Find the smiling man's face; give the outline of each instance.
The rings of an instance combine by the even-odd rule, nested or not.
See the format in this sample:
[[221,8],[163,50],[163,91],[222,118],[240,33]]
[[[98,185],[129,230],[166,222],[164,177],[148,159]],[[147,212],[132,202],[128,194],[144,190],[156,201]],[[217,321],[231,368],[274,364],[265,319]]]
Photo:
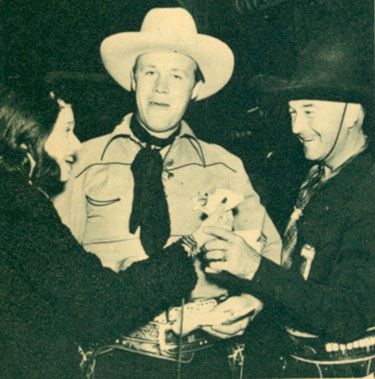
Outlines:
[[345,125],[339,133],[340,125],[343,121],[345,103],[339,102],[315,100],[294,100],[289,102],[289,111],[291,115],[292,131],[303,145],[305,158],[309,160],[318,161],[325,160],[329,157],[329,161],[335,160],[336,156],[340,155],[345,147],[345,142],[347,131]]
[[137,117],[141,124],[152,134],[162,138],[166,138],[176,130],[185,112],[192,97],[195,84],[195,75],[196,63],[190,58],[181,54],[170,52],[153,52],[142,55],[138,58],[133,81],[133,89],[135,90],[137,107]]

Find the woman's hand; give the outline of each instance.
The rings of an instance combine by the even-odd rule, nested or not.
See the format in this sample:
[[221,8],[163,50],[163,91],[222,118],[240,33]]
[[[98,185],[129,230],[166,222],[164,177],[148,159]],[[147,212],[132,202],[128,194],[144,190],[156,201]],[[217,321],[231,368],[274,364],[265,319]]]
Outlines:
[[226,271],[240,278],[251,280],[255,274],[259,266],[262,257],[251,247],[247,244],[243,238],[223,228],[210,226],[204,228],[205,233],[216,238],[208,241],[203,248],[208,265],[204,270],[208,273],[215,274]]

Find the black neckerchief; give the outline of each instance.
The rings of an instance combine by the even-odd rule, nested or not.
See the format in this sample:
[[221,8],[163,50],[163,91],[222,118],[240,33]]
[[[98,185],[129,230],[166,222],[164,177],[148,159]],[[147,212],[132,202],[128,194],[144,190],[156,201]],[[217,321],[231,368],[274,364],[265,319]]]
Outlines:
[[172,133],[169,137],[165,139],[159,138],[150,134],[145,128],[141,126],[136,116],[132,116],[130,123],[130,128],[134,135],[140,142],[145,143],[147,148],[148,145],[157,147],[157,148],[161,149],[173,143],[174,139],[179,135],[181,128],[181,123],[178,127],[175,132]]
[[130,232],[134,234],[140,226],[140,240],[145,251],[149,256],[161,250],[166,243],[170,235],[170,223],[169,212],[162,180],[163,168],[163,160],[160,154],[160,150],[164,147],[172,143],[180,131],[180,127],[170,136],[166,139],[160,139],[149,134],[139,123],[135,116],[131,118],[130,128],[139,141],[147,145],[137,153],[131,166],[134,180],[134,190],[133,203],[129,226]]

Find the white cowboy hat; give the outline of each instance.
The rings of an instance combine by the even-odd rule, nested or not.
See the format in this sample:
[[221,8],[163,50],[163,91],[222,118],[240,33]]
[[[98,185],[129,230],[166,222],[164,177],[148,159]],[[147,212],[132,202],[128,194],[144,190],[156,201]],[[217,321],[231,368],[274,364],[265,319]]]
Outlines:
[[224,42],[208,35],[198,34],[195,23],[189,12],[182,8],[154,8],[147,13],[143,21],[140,32],[124,32],[107,37],[101,44],[101,55],[104,65],[111,76],[126,90],[131,91],[131,73],[137,57],[146,53],[161,50],[171,51],[189,56],[196,61],[204,77],[203,82],[196,100],[200,100],[210,96],[217,92],[227,84],[233,72],[234,58],[232,51]]

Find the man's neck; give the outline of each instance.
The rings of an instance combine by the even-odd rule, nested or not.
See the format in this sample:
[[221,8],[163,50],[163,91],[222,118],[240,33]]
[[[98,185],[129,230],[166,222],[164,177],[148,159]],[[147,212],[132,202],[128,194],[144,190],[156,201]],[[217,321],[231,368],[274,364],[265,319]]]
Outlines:
[[180,123],[179,123],[166,131],[162,132],[160,132],[154,131],[149,128],[142,122],[138,116],[136,116],[140,126],[149,134],[154,137],[161,139],[166,139],[172,135],[180,126]]
[[358,154],[362,151],[366,145],[367,141],[366,137],[362,132],[356,136],[357,137],[352,139],[348,142],[340,155],[335,157],[335,158],[324,161],[324,177],[327,178],[331,176],[334,172],[340,169],[340,167],[344,165],[349,159]]
[[147,146],[155,146],[159,148],[163,148],[173,143],[175,139],[180,132],[180,124],[176,128],[172,128],[172,133],[168,132],[168,137],[163,132],[164,136],[159,135],[163,133],[150,133],[149,129],[147,128],[139,122],[138,118],[134,117],[130,123],[130,128],[136,138]]

